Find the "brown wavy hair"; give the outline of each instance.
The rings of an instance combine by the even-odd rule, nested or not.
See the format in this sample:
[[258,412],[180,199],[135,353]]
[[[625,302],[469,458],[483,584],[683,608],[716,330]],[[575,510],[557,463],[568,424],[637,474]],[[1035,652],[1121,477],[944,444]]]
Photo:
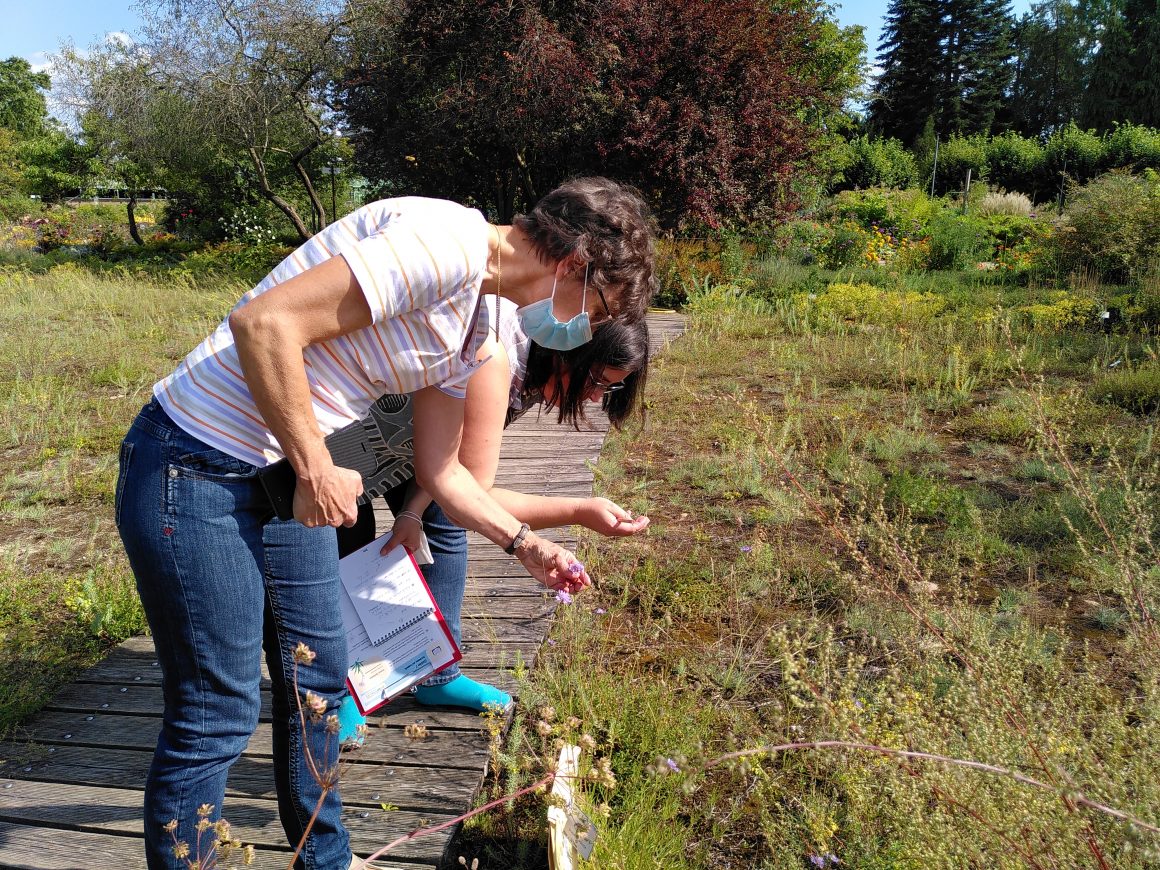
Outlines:
[[547,262],[557,262],[570,254],[575,254],[589,265],[588,281],[603,292],[614,318],[629,323],[642,320],[658,286],[655,259],[655,223],[647,205],[635,188],[601,177],[585,177],[567,181],[542,198],[528,214],[516,216],[512,223],[527,236],[540,259]]

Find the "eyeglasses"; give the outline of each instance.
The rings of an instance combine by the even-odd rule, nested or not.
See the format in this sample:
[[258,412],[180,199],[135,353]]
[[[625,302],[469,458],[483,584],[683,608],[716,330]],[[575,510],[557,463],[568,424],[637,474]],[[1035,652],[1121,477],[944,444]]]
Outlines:
[[606,319],[611,320],[613,317],[603,292],[599,287],[594,285],[606,314]]
[[604,394],[609,394],[624,389],[626,385],[624,381],[612,382],[604,382],[589,371],[588,380],[590,385]]

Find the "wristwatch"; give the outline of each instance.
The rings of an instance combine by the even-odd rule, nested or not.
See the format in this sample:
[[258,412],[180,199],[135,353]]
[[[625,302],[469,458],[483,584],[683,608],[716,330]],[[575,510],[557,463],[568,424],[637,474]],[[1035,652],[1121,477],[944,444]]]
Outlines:
[[519,530],[514,537],[511,543],[504,549],[507,554],[515,554],[518,548],[521,546],[530,530],[528,523],[522,523]]

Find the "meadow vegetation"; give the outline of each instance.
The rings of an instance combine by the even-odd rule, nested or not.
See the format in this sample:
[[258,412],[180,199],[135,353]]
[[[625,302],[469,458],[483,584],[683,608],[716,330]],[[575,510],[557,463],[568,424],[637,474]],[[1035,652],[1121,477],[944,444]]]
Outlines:
[[[672,244],[667,266],[681,270],[690,330],[654,362],[645,427],[609,437],[598,467],[599,490],[654,518],[648,537],[608,546],[593,538],[584,555],[599,587],[562,611],[538,668],[524,677],[518,723],[501,751],[492,797],[533,779],[562,740],[586,742],[594,758],[610,760],[616,783],[593,786],[589,798],[601,832],[593,859],[600,868],[1151,867],[1160,859],[1160,783],[1155,774],[1160,732],[1160,612],[1157,316],[1154,288],[1155,247],[1137,245],[1122,267],[1072,244],[1067,224],[1043,223],[1002,201],[986,217],[961,217],[918,192],[840,195],[827,216],[784,229],[779,239]],[[518,810],[475,820],[467,835],[488,867],[534,866],[513,843],[535,837],[535,822]],[[1036,779],[1042,787],[941,761],[889,756],[868,748],[811,745],[830,740],[980,762]],[[937,272],[901,253],[955,248],[962,237],[971,252],[966,268]],[[1129,813],[1138,825],[1091,808],[1090,801]],[[821,262],[853,237],[843,263]]]

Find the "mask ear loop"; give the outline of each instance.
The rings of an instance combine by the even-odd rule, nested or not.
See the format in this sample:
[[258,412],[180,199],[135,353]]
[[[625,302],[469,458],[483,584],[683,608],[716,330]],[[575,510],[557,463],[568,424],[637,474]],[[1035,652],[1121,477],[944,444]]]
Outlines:
[[582,307],[583,312],[587,314],[586,297],[589,268],[590,264],[586,262],[583,286]]

